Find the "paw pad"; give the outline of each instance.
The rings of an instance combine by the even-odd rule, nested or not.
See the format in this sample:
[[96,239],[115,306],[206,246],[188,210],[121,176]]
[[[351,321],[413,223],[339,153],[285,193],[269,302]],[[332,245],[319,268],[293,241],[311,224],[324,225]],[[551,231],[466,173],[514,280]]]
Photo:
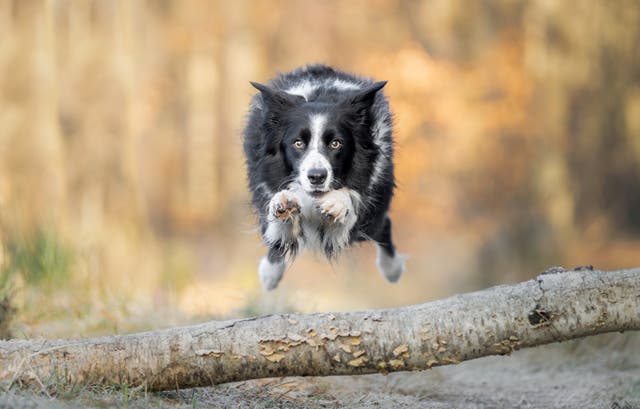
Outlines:
[[284,221],[288,220],[296,215],[300,212],[300,206],[295,198],[289,197],[285,194],[281,194],[277,199],[273,205],[273,211],[275,218]]

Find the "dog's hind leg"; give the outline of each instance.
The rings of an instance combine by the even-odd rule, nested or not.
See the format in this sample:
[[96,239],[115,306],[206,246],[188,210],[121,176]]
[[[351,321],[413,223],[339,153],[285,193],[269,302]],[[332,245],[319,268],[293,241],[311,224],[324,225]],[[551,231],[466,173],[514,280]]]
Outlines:
[[269,249],[269,250],[267,255],[260,261],[258,273],[261,284],[265,290],[272,290],[276,288],[280,281],[286,268],[286,259],[279,248],[273,247]]
[[372,239],[376,241],[377,251],[377,256],[376,263],[379,270],[389,282],[394,283],[398,281],[405,269],[405,256],[398,253],[392,241],[391,226],[391,220],[387,215],[383,222],[383,226]]

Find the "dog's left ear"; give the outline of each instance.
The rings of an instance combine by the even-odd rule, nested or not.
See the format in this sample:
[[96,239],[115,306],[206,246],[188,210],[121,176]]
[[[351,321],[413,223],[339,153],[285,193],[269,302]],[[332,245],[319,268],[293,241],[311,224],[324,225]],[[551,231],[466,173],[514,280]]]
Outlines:
[[387,81],[381,81],[373,84],[367,88],[363,90],[357,92],[356,96],[353,96],[351,100],[353,104],[364,104],[370,106],[372,105],[375,99],[375,95],[387,84]]
[[379,81],[362,90],[355,91],[342,102],[342,107],[352,115],[353,120],[359,123],[364,123],[375,100],[375,97],[380,90],[386,85],[387,81]]

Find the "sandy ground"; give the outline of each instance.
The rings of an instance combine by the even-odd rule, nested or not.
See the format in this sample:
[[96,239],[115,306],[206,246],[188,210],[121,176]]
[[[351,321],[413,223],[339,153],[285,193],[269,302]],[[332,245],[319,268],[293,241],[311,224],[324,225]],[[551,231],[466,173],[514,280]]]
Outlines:
[[421,372],[347,377],[307,378],[283,378],[234,383],[212,387],[154,394],[126,391],[98,391],[62,392],[55,397],[27,391],[13,390],[0,397],[0,408],[150,407],[167,408],[207,407],[222,408],[459,408],[581,408],[640,409],[640,333],[630,334],[613,334],[515,352],[511,357],[490,357]]

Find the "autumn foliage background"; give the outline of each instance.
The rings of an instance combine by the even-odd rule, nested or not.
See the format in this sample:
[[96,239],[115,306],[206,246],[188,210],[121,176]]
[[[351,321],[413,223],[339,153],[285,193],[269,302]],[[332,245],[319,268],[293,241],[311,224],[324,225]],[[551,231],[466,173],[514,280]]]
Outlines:
[[[640,3],[633,1],[482,1],[448,0],[258,1],[0,0],[0,331],[18,336],[83,336],[163,327],[206,319],[291,311],[307,312],[407,305],[492,285],[527,279],[549,266],[589,264],[605,269],[640,265]],[[409,257],[407,273],[397,285],[388,285],[375,269],[373,246],[364,244],[332,264],[308,254],[295,261],[276,292],[265,294],[260,290],[255,267],[264,252],[248,202],[240,135],[252,90],[249,80],[264,82],[278,72],[316,61],[389,82],[385,90],[394,111],[398,189],[392,208],[397,245]]]

